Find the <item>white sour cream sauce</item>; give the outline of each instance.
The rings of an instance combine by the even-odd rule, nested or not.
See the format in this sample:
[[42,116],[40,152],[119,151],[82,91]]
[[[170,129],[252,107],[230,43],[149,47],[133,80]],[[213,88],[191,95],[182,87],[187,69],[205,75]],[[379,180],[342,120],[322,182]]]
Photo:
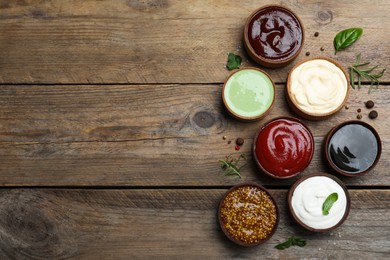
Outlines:
[[290,98],[292,98],[300,109],[307,113],[324,114],[331,112],[341,105],[347,93],[348,87],[348,82],[343,71],[333,63],[323,59],[315,59],[303,63],[294,69],[290,77]]
[[[345,213],[347,205],[347,200],[346,195],[342,187],[335,181],[329,177],[321,176],[315,176],[307,179],[300,183],[293,192],[292,199],[292,207],[295,214],[303,223],[312,228],[319,229],[326,229],[334,226],[340,222]],[[322,206],[327,197],[335,191],[338,195],[338,199],[331,207],[328,215],[323,215]]]

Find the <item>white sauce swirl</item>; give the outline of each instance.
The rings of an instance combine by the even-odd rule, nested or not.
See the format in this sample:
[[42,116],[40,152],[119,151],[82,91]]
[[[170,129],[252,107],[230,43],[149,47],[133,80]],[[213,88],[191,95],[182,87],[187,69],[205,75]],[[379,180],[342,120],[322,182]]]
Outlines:
[[333,111],[341,105],[347,94],[348,87],[348,82],[343,71],[333,63],[323,59],[315,59],[303,63],[293,70],[290,77],[290,96],[301,110],[310,114],[325,114]]
[[[329,177],[321,176],[315,176],[307,179],[300,183],[293,192],[291,204],[295,214],[303,223],[312,228],[319,229],[326,229],[334,226],[340,222],[345,213],[347,205],[347,200],[346,195],[342,187],[335,181]],[[328,215],[323,215],[322,208],[324,202],[328,196],[335,192],[339,195],[337,200],[330,209]]]

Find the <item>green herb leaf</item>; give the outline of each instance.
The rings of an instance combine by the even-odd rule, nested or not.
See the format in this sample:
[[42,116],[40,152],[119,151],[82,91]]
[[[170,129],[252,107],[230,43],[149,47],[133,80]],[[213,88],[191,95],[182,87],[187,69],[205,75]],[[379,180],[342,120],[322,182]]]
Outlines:
[[361,54],[359,52],[356,57],[355,64],[349,67],[350,78],[351,82],[351,86],[354,90],[355,88],[354,78],[355,73],[357,75],[358,85],[358,89],[362,88],[361,87],[361,77],[370,81],[370,85],[369,92],[370,94],[374,86],[378,87],[379,85],[379,78],[383,76],[386,69],[381,70],[379,73],[375,74],[371,74],[371,72],[375,70],[378,66],[374,66],[370,68],[360,68],[362,67],[370,64],[370,62],[366,62],[360,63],[361,58]]
[[286,241],[282,243],[275,246],[276,249],[283,250],[290,247],[291,246],[295,246],[304,247],[306,245],[306,241],[303,239],[292,237]]
[[221,169],[224,173],[225,176],[235,176],[241,178],[241,175],[240,171],[243,166],[245,166],[245,164],[239,167],[238,165],[239,165],[241,160],[246,160],[246,158],[244,154],[240,154],[237,158],[232,157],[232,155],[229,155],[224,158],[226,159],[220,160],[219,159]]
[[233,53],[228,53],[228,58],[226,66],[229,70],[237,69],[240,68],[241,62],[242,62],[242,58],[238,55],[236,55]]
[[335,54],[339,51],[351,45],[359,39],[363,33],[363,29],[361,28],[350,28],[344,30],[337,33],[334,39],[334,42]]
[[280,249],[278,250],[283,250],[290,247],[292,244],[293,238],[289,238],[288,240],[275,246],[275,248]]
[[298,238],[294,238],[293,246],[294,245],[301,247],[304,247],[306,245],[306,241],[302,239]]
[[337,193],[333,193],[329,195],[324,202],[322,207],[322,211],[323,215],[328,215],[330,209],[333,205],[338,199],[338,195]]

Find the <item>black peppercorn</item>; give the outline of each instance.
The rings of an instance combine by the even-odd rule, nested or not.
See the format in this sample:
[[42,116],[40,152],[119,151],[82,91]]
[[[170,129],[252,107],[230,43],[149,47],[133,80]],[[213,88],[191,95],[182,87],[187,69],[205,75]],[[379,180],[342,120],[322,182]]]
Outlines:
[[369,118],[374,119],[378,117],[378,112],[374,110],[369,113]]
[[242,138],[237,138],[236,140],[236,144],[240,146],[244,144],[244,139]]
[[314,35],[316,37],[320,36],[319,35],[319,32],[315,32]]
[[366,107],[366,108],[370,109],[374,107],[375,104],[374,103],[372,100],[368,100],[370,101],[367,101],[365,105]]

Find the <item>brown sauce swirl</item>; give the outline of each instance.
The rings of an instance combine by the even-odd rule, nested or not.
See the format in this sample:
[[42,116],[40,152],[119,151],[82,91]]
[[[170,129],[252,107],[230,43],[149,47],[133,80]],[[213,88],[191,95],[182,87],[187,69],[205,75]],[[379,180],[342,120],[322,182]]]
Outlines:
[[303,37],[303,33],[301,25],[297,17],[287,10],[274,6],[270,6],[270,7],[262,9],[254,15],[249,24],[248,37],[250,44],[256,53],[258,55],[266,59],[277,61],[288,59],[298,52],[302,44]]

